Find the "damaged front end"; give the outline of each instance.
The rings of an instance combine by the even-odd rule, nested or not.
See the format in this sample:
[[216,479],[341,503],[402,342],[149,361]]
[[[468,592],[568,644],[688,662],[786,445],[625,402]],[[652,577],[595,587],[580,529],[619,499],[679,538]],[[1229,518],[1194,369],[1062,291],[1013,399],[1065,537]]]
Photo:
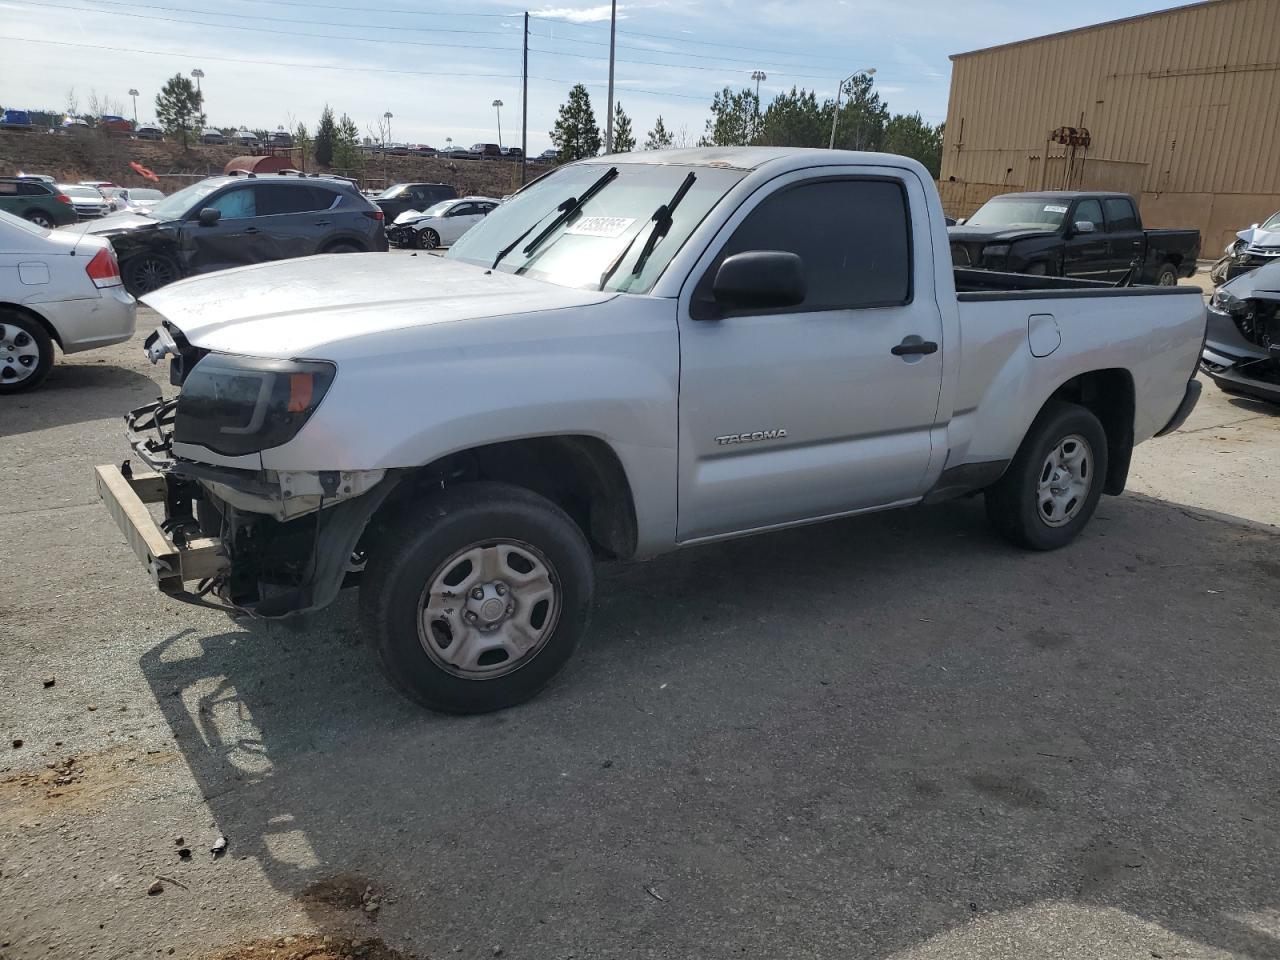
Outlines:
[[160,591],[186,601],[218,606],[257,617],[272,618],[319,609],[332,601],[349,577],[357,576],[363,567],[360,539],[371,518],[400,480],[395,471],[287,471],[262,468],[261,452],[292,440],[319,404],[337,372],[331,362],[302,360],[267,360],[193,350],[178,331],[166,323],[145,344],[153,363],[172,356],[171,379],[182,388],[178,398],[156,401],[133,410],[125,418],[134,459],[96,468],[98,492]]
[[1201,358],[1201,369],[1225,392],[1280,403],[1280,262],[1234,281],[1215,292],[1209,306],[1207,335]]

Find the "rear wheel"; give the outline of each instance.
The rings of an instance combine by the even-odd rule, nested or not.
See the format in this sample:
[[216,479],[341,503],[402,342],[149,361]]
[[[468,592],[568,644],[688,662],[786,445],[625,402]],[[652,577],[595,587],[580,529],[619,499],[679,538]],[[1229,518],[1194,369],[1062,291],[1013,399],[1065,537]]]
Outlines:
[[1176,286],[1178,282],[1178,274],[1176,266],[1167,262],[1162,265],[1157,274],[1156,280],[1156,284],[1160,286]]
[[0,311],[0,395],[16,393],[35,388],[47,377],[54,360],[54,348],[52,340],[42,325],[27,315]]
[[33,210],[26,213],[24,216],[29,222],[46,229],[54,229],[56,225],[52,219],[46,212],[39,210]]
[[340,242],[332,245],[325,250],[326,253],[338,254],[342,254],[362,252],[361,248],[354,243],[346,242]]
[[989,520],[998,532],[1015,544],[1034,550],[1053,550],[1070,543],[1089,522],[1101,496],[1107,469],[1107,442],[1104,428],[1093,412],[1072,403],[1051,400],[1036,418],[1005,475],[986,491],[985,500]]
[[387,525],[389,531],[370,546],[359,600],[369,642],[388,681],[409,698],[432,709],[457,713],[480,713],[509,707],[533,696],[555,676],[568,660],[586,626],[595,583],[590,549],[578,526],[557,505],[524,489],[500,483],[478,482],[445,489],[426,503],[412,505]]
[[129,292],[135,296],[141,296],[157,290],[179,279],[177,264],[171,259],[162,255],[145,253],[129,259],[124,269],[123,280]]
[[433,229],[428,228],[419,232],[417,236],[417,244],[420,249],[431,250],[439,248],[441,240],[440,235]]

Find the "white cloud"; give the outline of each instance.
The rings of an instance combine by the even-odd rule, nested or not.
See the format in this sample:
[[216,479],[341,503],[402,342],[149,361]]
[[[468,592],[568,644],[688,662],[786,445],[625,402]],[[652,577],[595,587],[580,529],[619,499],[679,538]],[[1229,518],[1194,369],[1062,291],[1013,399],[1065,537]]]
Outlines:
[[[609,21],[611,16],[611,4],[603,4],[593,7],[581,8],[563,7],[542,9],[531,13],[536,16],[565,20],[577,23],[587,23]],[[623,7],[619,4],[618,11],[618,19],[623,19]]]

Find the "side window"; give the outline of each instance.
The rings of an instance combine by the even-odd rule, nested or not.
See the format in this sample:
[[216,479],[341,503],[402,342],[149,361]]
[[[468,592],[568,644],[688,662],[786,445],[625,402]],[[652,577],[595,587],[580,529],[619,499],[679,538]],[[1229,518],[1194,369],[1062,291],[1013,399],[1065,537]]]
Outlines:
[[22,195],[24,191],[21,191],[20,186],[17,182],[0,182],[0,195]]
[[333,191],[310,185],[259,184],[257,188],[258,194],[258,215],[275,215],[294,214],[320,211],[326,209],[333,203]]
[[1107,198],[1105,202],[1106,214],[1112,231],[1130,231],[1138,229],[1138,220],[1131,201],[1126,198]]
[[911,300],[911,263],[909,213],[904,190],[896,180],[850,179],[806,183],[781,190],[758,205],[737,229],[701,283],[698,299],[711,297],[711,284],[721,261],[731,255],[752,250],[778,250],[796,253],[803,263],[808,291],[803,305],[788,310],[803,311],[862,308],[906,304]]
[[450,217],[470,216],[478,212],[474,203],[461,203],[453,206],[446,215]]
[[258,215],[254,186],[246,184],[232,188],[206,203],[201,208],[211,207],[220,211],[222,220],[251,218]]
[[1096,231],[1101,232],[1105,229],[1101,205],[1097,199],[1089,199],[1078,202],[1073,219],[1073,223],[1086,221],[1092,223]]

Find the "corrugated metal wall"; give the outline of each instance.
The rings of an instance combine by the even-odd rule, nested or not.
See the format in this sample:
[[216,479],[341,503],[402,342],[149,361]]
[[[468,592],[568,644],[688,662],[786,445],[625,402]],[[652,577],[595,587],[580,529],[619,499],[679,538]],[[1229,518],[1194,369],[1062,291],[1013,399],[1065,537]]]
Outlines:
[[[1083,169],[1091,158],[1144,165],[1140,172],[1143,193],[1280,194],[1280,0],[1214,0],[1179,9],[954,57],[941,178],[1039,189],[1053,166],[1045,161],[1048,132],[1060,126],[1086,126],[1093,137]],[[1065,147],[1049,144],[1047,157],[1063,157]]]

